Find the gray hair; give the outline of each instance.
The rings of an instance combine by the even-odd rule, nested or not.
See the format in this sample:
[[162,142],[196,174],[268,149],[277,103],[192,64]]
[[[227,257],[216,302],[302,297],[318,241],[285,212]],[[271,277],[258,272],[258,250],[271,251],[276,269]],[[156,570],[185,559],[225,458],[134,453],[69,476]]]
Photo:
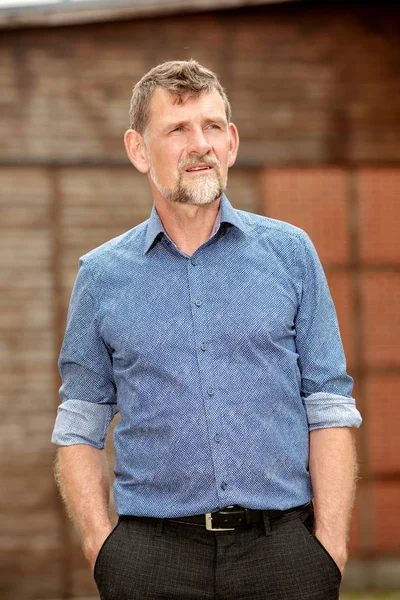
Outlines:
[[231,120],[231,107],[224,89],[220,83],[216,74],[201,65],[196,60],[192,59],[188,61],[169,61],[155,67],[143,76],[133,89],[129,112],[130,120],[130,127],[143,135],[148,124],[150,115],[149,106],[154,92],[157,87],[164,89],[176,97],[176,103],[181,104],[188,97],[197,97],[204,91],[215,91],[219,93],[224,103],[226,116],[228,124]]

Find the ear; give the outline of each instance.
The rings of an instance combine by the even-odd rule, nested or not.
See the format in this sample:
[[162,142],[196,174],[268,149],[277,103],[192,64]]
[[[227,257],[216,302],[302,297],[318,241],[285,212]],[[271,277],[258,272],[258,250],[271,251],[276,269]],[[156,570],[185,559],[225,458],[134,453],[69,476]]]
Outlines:
[[149,166],[144,140],[142,136],[136,131],[132,129],[128,129],[124,136],[124,142],[127,153],[130,160],[135,167],[142,173],[147,173],[149,170]]
[[236,127],[233,123],[230,123],[228,127],[229,137],[229,145],[228,164],[228,168],[232,167],[235,162],[238,150],[239,144],[239,136],[238,131]]

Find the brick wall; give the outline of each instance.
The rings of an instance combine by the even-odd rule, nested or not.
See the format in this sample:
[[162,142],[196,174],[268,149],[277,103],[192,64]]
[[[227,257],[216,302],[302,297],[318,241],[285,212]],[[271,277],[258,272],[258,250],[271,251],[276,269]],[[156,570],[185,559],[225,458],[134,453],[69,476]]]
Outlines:
[[395,506],[400,497],[400,448],[397,423],[400,376],[400,356],[397,339],[400,331],[399,301],[400,297],[400,246],[397,231],[400,214],[399,198],[400,168],[285,168],[265,169],[261,176],[264,212],[272,217],[289,221],[306,230],[313,240],[324,265],[337,311],[350,374],[355,378],[355,395],[365,423],[357,433],[361,475],[350,543],[352,553],[365,556],[399,555],[400,522]]
[[356,382],[355,394],[365,420],[358,437],[362,473],[350,542],[355,557],[400,556],[398,510],[400,473],[397,422],[400,369],[397,342],[400,328],[398,310],[400,280],[398,235],[400,166],[399,39],[400,10],[383,1],[377,8],[356,3],[307,3],[88,26],[7,31],[0,37],[0,69],[2,116],[0,131],[0,430],[0,594],[6,600],[75,598],[95,593],[90,574],[58,500],[51,473],[54,452],[49,439],[58,402],[56,360],[64,328],[65,314],[79,255],[146,219],[152,203],[145,179],[125,159],[122,136],[127,124],[127,108],[132,84],[152,65],[170,58],[193,56],[219,73],[229,93],[241,138],[238,166],[231,173],[228,194],[234,206],[292,222],[310,233],[324,264],[337,309],[350,371]]

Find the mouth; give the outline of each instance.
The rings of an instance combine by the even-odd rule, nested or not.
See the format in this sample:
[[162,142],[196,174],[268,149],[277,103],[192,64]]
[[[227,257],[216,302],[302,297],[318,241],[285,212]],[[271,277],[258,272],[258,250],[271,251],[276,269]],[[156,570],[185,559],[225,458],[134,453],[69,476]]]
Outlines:
[[207,164],[201,164],[197,165],[194,165],[189,167],[185,169],[185,172],[189,173],[194,172],[198,173],[199,172],[205,172],[213,169],[213,167],[211,165]]

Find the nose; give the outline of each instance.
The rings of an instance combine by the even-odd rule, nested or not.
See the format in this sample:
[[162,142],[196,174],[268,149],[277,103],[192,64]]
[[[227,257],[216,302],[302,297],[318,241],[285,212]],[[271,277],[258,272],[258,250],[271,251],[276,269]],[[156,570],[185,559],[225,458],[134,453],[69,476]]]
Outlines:
[[193,154],[205,155],[212,150],[212,146],[207,139],[202,128],[198,127],[191,130],[190,135],[188,141],[187,150],[188,155]]

